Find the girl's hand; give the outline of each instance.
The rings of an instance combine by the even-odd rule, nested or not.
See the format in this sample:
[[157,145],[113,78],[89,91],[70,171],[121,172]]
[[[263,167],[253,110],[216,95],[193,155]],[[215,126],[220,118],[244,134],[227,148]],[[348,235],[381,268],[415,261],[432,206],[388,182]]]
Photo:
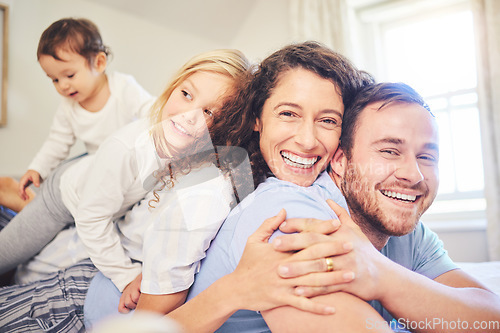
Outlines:
[[34,186],[39,187],[40,185],[40,175],[37,171],[29,169],[21,178],[19,184],[19,195],[23,200],[27,200],[31,197],[26,192],[26,188],[32,184],[34,184]]
[[122,295],[120,298],[118,310],[121,313],[127,313],[136,308],[139,298],[141,294],[140,289],[142,278],[142,272],[131,282],[127,285],[123,291]]

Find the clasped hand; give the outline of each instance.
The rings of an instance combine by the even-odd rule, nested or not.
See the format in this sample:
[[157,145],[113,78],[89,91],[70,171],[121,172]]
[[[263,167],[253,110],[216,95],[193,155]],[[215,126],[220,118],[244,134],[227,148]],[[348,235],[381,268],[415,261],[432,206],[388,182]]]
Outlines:
[[[298,295],[309,297],[340,291],[351,293],[365,300],[379,299],[382,266],[387,260],[372,244],[362,231],[353,221],[344,209],[331,200],[327,200],[330,206],[339,218],[339,221],[323,221],[311,219],[290,219],[280,226],[280,230],[286,233],[296,233],[277,237],[273,243],[275,250],[284,252],[293,251],[299,251],[288,258],[287,262],[279,265],[278,271],[280,276],[288,279],[293,278],[299,283],[294,292]],[[327,268],[327,262],[325,258],[331,258],[330,262],[333,266],[333,270],[329,272]]]
[[[248,240],[242,257],[236,269],[232,274],[246,292],[240,294],[245,298],[239,308],[264,311],[280,306],[289,305],[305,311],[321,314],[334,313],[333,305],[319,304],[310,298],[315,296],[344,290],[365,300],[379,299],[382,267],[387,260],[372,244],[350,217],[346,210],[329,199],[328,203],[340,220],[290,219],[285,221],[286,213],[283,209],[277,216],[266,220]],[[283,232],[292,234],[276,237],[271,244],[267,242],[278,226]],[[331,258],[330,263],[325,258]]]

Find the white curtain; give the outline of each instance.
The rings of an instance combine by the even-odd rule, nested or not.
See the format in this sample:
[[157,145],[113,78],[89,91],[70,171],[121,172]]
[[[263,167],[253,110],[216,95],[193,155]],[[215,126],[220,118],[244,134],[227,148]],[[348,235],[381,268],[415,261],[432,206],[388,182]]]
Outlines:
[[290,0],[290,22],[293,41],[315,40],[324,44],[347,57],[351,56],[351,48],[349,40],[348,23],[348,8],[345,0]]
[[500,260],[500,0],[472,0],[475,19],[476,36],[478,48],[479,80],[478,85],[480,94],[479,105],[480,109],[485,171],[485,194],[487,202],[488,234],[488,244],[490,260]]

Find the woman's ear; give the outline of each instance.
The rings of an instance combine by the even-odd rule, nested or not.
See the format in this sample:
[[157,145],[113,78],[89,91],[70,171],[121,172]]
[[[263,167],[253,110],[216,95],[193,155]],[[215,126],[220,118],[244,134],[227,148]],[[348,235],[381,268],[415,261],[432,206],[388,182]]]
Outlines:
[[262,128],[261,123],[259,118],[258,118],[255,120],[254,131],[260,132]]
[[343,177],[347,162],[347,159],[341,147],[338,147],[338,148],[332,159],[330,163],[331,169],[335,176],[335,177],[339,177],[341,178]]
[[107,55],[103,52],[99,52],[96,56],[94,60],[94,69],[99,72],[101,73],[104,72],[107,66]]

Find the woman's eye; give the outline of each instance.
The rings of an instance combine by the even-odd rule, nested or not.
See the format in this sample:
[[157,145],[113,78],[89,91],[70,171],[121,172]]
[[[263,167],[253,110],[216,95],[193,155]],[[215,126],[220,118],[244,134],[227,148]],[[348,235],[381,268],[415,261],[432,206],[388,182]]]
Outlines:
[[213,112],[211,110],[207,109],[205,109],[204,112],[204,114],[210,117],[213,117]]
[[193,99],[190,93],[185,90],[182,90],[182,93],[184,96],[185,97],[189,100],[192,100]]
[[279,114],[279,116],[282,116],[289,117],[293,116],[293,113],[290,111],[281,111]]
[[331,118],[327,118],[322,120],[320,120],[324,123],[330,125],[337,125],[338,123],[339,122],[335,119]]

